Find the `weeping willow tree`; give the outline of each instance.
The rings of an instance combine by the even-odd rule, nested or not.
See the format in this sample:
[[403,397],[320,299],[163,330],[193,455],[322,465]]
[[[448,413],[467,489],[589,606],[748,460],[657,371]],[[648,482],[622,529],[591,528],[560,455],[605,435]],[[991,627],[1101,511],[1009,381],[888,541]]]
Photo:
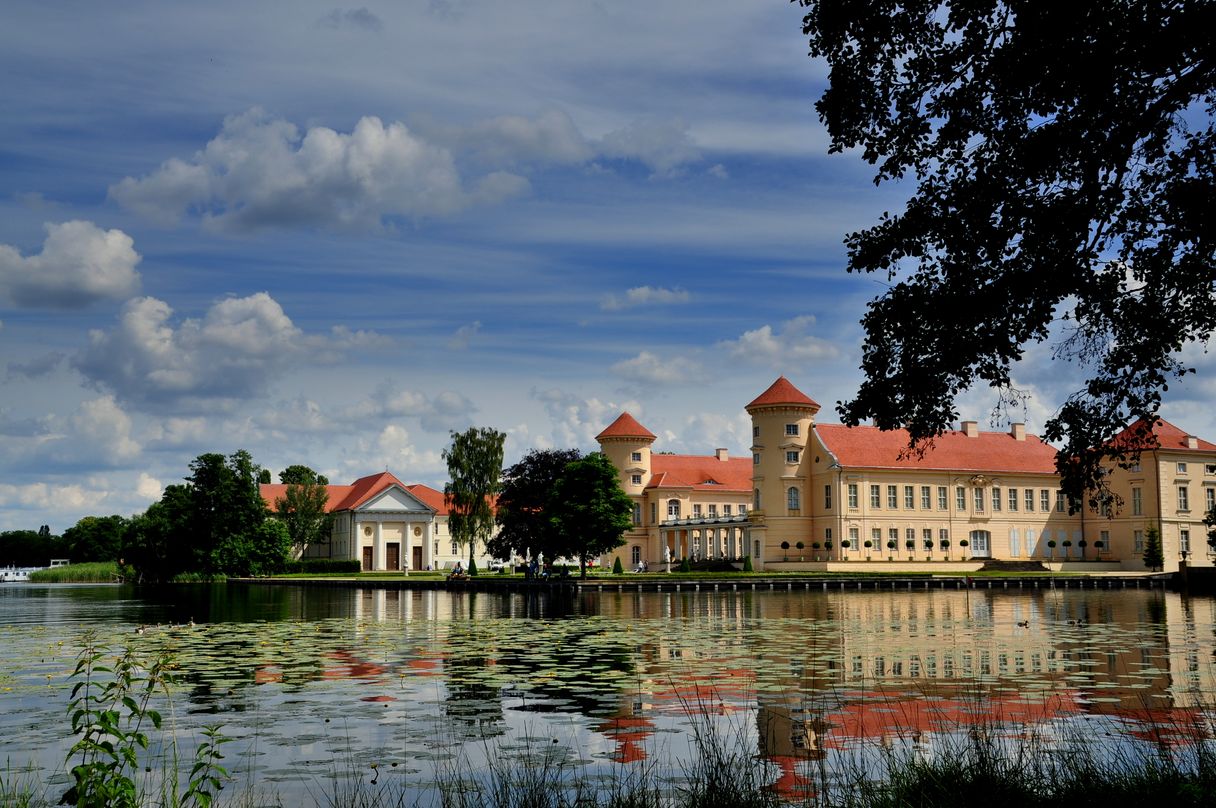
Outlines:
[[449,480],[444,486],[445,504],[448,510],[448,524],[453,540],[461,546],[469,545],[470,570],[475,569],[473,560],[478,542],[485,543],[491,535],[494,525],[493,500],[499,492],[504,452],[505,433],[489,428],[471,427],[463,433],[451,432],[452,444],[442,452],[448,468]]

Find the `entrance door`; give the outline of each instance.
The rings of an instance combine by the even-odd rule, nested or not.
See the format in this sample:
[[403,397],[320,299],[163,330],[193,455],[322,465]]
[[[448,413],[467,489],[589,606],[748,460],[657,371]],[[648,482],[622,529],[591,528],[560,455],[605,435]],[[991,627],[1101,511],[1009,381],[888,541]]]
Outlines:
[[362,550],[362,568],[364,571],[368,571],[372,570],[373,556],[373,548],[369,547],[364,547]]
[[971,555],[977,557],[989,557],[991,552],[990,547],[990,533],[987,531],[977,530],[971,532]]
[[424,549],[420,546],[416,546],[412,548],[412,569],[417,570],[421,570],[423,565],[422,558],[422,551]]
[[400,570],[400,544],[397,542],[390,542],[386,544],[386,569],[391,570]]

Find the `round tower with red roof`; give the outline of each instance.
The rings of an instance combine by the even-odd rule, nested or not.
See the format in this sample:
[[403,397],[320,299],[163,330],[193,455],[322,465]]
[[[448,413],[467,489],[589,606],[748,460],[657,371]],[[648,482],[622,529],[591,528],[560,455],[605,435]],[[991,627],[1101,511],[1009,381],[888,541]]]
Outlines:
[[[755,564],[809,556],[811,543],[810,460],[806,455],[815,416],[821,407],[782,376],[745,407],[752,419],[753,497],[750,532],[752,541],[751,552]],[[795,546],[800,540],[806,545],[800,552]],[[789,549],[781,549],[781,542],[788,542]]]
[[622,488],[639,507],[643,491],[651,476],[651,447],[657,438],[628,412],[624,412],[595,437],[602,451],[619,471]]

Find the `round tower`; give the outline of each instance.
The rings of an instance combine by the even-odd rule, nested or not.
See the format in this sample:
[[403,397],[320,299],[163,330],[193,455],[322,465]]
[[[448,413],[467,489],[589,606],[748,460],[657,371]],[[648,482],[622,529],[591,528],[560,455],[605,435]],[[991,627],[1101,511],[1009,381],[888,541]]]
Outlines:
[[[810,555],[811,531],[811,493],[809,489],[811,460],[807,454],[814,417],[821,407],[782,376],[745,408],[752,420],[753,498],[750,530],[752,541],[750,549],[754,563],[771,563]],[[795,548],[800,540],[806,545],[801,552]],[[782,542],[788,542],[789,548],[781,548]]]
[[602,451],[618,470],[622,489],[636,501],[640,501],[645,485],[649,482],[651,473],[651,446],[657,438],[628,412],[624,412],[596,437]]

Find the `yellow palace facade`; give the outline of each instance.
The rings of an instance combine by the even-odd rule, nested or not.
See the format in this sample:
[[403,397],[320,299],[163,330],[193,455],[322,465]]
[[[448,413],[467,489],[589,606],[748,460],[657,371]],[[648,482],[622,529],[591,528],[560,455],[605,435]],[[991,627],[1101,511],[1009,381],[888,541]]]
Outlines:
[[[653,451],[657,437],[626,412],[596,436],[602,450],[619,470],[622,486],[634,503],[633,524],[618,555],[626,568],[662,568],[672,559],[740,561],[749,555],[756,570],[835,569],[858,563],[897,565],[902,569],[977,569],[990,560],[1039,564],[1052,569],[1141,571],[1145,532],[1153,525],[1161,532],[1166,571],[1176,570],[1181,560],[1192,566],[1213,566],[1202,517],[1216,505],[1216,446],[1161,420],[1151,429],[1160,448],[1144,453],[1138,467],[1111,470],[1111,486],[1122,506],[1101,513],[1088,509],[1070,515],[1055,470],[1056,450],[1016,423],[1006,432],[981,431],[973,420],[939,437],[922,455],[909,454],[907,432],[815,423],[820,406],[782,376],[745,407],[752,420],[751,457],[731,458],[725,448],[708,455],[676,455]],[[1125,437],[1149,428],[1139,422],[1125,430]]]

